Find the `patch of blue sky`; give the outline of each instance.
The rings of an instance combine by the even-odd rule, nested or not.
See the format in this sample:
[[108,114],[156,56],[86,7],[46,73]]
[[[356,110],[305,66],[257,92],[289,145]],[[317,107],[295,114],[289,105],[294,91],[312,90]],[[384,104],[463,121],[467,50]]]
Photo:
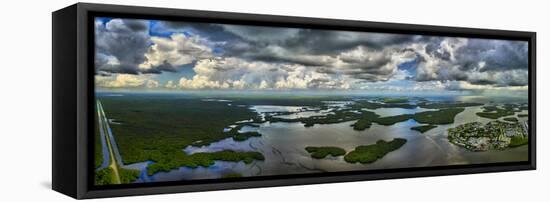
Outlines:
[[223,55],[224,51],[225,52],[223,48],[219,47],[213,47],[212,49],[212,53],[219,56],[222,55]]
[[188,79],[192,79],[192,77],[196,75],[196,73],[193,69],[196,64],[196,62],[192,62],[192,63],[184,65],[181,67],[178,73],[182,76]]
[[150,20],[149,23],[149,35],[152,36],[170,38],[171,35],[180,33],[183,34],[188,37],[193,35],[192,31],[186,28],[182,28],[178,29],[168,28],[160,21],[154,20]]
[[418,66],[419,62],[419,60],[417,56],[415,59],[410,61],[404,62],[398,65],[398,69],[407,71],[410,75],[416,75],[416,70]]
[[103,27],[107,22],[108,22],[112,20],[114,18],[106,17],[96,17],[95,20],[98,21],[102,22]]
[[[151,36],[169,38],[174,34],[183,34],[187,37],[193,36],[194,35],[198,35],[194,32],[192,28],[185,28],[187,27],[175,29],[173,28],[167,28],[161,21],[151,20],[149,26],[149,35]],[[208,46],[212,49],[212,53],[217,56],[221,56],[225,53],[224,49],[215,43],[207,43],[203,44]]]

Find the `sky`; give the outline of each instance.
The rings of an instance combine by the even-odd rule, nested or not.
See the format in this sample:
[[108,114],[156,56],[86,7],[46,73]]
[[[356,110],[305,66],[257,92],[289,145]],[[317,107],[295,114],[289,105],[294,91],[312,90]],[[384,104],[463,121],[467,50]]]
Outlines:
[[161,90],[187,91],[192,90],[263,90],[267,91],[310,90],[421,92],[463,91],[468,92],[525,92],[528,88],[528,44],[524,41],[514,41],[397,34],[253,26],[132,19],[95,18],[95,79],[96,87],[100,89]]

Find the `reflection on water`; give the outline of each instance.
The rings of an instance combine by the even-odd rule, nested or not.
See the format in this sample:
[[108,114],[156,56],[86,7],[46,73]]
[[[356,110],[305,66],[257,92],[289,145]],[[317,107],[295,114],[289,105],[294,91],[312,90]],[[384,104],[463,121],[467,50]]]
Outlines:
[[[375,123],[369,128],[363,131],[356,131],[350,126],[354,121],[332,124],[316,124],[311,127],[306,127],[301,123],[265,122],[256,127],[244,126],[240,132],[257,131],[263,135],[239,142],[229,138],[201,147],[188,146],[182,150],[188,154],[199,152],[214,152],[228,149],[238,151],[259,151],[265,156],[265,161],[255,161],[251,164],[217,161],[213,166],[206,168],[200,167],[195,169],[184,167],[167,172],[157,173],[148,177],[144,171],[138,182],[184,180],[196,179],[219,178],[225,174],[238,173],[244,176],[292,174],[332,171],[342,171],[432,166],[520,161],[526,161],[528,157],[528,146],[523,146],[499,151],[473,152],[449,143],[447,136],[447,129],[468,122],[478,121],[484,123],[492,120],[480,117],[474,113],[484,110],[479,106],[465,108],[464,112],[457,115],[453,124],[439,125],[435,128],[424,133],[409,129],[420,124],[412,119],[389,126],[379,125]],[[342,156],[323,159],[313,159],[305,150],[305,146],[335,146],[343,148],[348,152],[360,145],[373,144],[382,139],[389,141],[395,138],[407,138],[407,143],[399,149],[370,164],[351,164],[344,161]],[[260,114],[268,112],[294,112],[303,113],[304,106],[252,106],[251,108]],[[392,116],[402,114],[412,114],[423,111],[434,110],[419,108],[412,109],[390,108],[380,108],[372,111],[382,116]],[[484,103],[493,102],[483,97],[467,96],[453,99],[461,101]],[[145,169],[147,163],[136,166]],[[517,117],[523,122],[527,117]],[[340,102],[337,107],[345,107]],[[312,110],[313,114],[322,112]],[[516,114],[528,113],[524,111]]]
[[309,111],[297,112],[292,114],[286,115],[280,115],[274,116],[272,117],[287,119],[307,118],[309,117],[316,116],[323,116],[329,114],[333,114],[333,112],[330,112],[334,109],[330,108],[332,109],[313,111]]
[[251,109],[258,113],[277,112],[298,112],[302,110],[303,109],[308,108],[305,106],[283,106],[265,105],[256,105],[249,108]]
[[191,154],[203,152],[216,152],[225,150],[244,151],[253,151],[252,147],[244,142],[237,142],[232,139],[234,138],[227,138],[220,141],[209,144],[211,145],[198,147],[192,146],[188,146],[184,149],[182,150],[187,154]]
[[246,164],[242,162],[235,163],[233,162],[216,161],[213,165],[207,168],[203,167],[191,168],[185,167],[181,167],[177,169],[172,170],[168,172],[160,172],[155,174],[149,177],[144,169],[143,169],[138,180],[135,182],[153,182],[166,181],[183,180],[206,179],[214,179],[223,177],[226,174],[233,174],[237,171],[240,171],[243,175],[247,176],[260,175],[261,168],[254,162],[250,164]]
[[380,108],[373,110],[367,110],[374,112],[382,117],[391,116],[393,116],[405,114],[414,114],[419,112],[428,111],[437,111],[437,109],[427,109],[418,107],[413,109],[397,108]]

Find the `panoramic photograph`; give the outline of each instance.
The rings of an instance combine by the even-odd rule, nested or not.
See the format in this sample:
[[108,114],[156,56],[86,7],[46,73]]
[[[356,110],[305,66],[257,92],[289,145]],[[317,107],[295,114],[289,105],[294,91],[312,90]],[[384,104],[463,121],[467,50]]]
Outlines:
[[529,161],[528,43],[524,41],[313,29],[137,19],[98,17],[95,21],[95,72],[94,185],[130,184],[338,172],[485,164]]

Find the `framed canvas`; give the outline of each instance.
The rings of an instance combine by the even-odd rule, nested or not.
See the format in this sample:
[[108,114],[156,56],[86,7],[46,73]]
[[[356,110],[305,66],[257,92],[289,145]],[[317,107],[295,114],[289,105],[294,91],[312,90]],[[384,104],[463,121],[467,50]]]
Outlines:
[[53,13],[53,189],[76,198],[89,198],[322,183],[526,170],[536,169],[535,32],[527,32],[357,21],[158,8],[78,3]]

